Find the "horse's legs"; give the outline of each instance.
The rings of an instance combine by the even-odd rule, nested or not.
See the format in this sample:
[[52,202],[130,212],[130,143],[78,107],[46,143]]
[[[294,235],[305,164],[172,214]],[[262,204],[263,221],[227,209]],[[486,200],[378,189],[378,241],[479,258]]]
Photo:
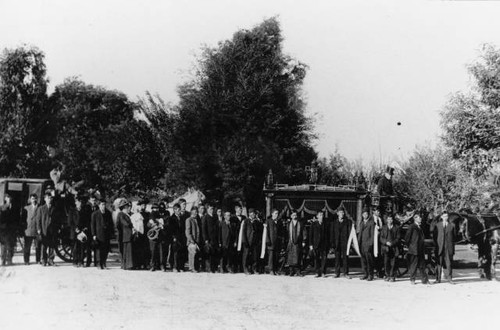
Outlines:
[[498,248],[499,243],[497,242],[493,242],[495,243],[491,244],[491,265],[490,269],[491,277],[496,279],[496,268],[495,270],[497,258]]

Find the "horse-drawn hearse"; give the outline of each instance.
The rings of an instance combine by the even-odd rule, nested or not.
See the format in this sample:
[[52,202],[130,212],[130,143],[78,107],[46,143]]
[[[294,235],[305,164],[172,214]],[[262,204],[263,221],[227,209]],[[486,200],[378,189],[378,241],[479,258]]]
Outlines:
[[[323,211],[327,218],[333,216],[339,208],[343,207],[348,218],[358,225],[361,220],[361,215],[364,204],[383,208],[383,213],[391,213],[401,225],[402,248],[403,252],[408,251],[404,238],[409,224],[413,222],[413,216],[415,212],[420,211],[423,218],[422,226],[425,235],[426,261],[429,274],[434,274],[436,263],[435,243],[433,234],[436,224],[441,220],[439,215],[435,216],[410,205],[413,201],[406,198],[394,196],[381,197],[374,193],[355,186],[332,186],[308,184],[295,186],[291,186],[284,184],[266,184],[263,190],[266,202],[266,217],[270,216],[272,209],[278,209],[282,218],[288,218],[292,210],[297,210],[302,218],[308,220],[313,218],[319,211]],[[495,266],[498,248],[500,241],[500,221],[497,215],[492,213],[478,214],[463,212],[456,213],[452,211],[449,215],[449,221],[454,223],[456,232],[456,244],[475,244],[478,248],[478,264],[483,278],[495,278]],[[401,253],[399,264],[399,273],[401,277],[408,271],[405,253]]]

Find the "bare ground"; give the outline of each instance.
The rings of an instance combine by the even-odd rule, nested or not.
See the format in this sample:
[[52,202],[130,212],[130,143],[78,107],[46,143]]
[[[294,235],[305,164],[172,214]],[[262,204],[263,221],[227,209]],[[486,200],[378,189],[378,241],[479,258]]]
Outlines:
[[[75,268],[71,265],[59,262],[57,267],[28,266],[18,265],[0,268],[0,329],[66,329],[148,329],[153,328],[190,329],[389,329],[400,327],[407,329],[420,328],[424,325],[434,328],[451,326],[455,329],[475,328],[482,325],[491,327],[498,318],[498,299],[500,292],[500,282],[479,280],[474,266],[474,255],[463,245],[457,255],[459,269],[454,271],[456,286],[445,283],[430,286],[419,284],[411,286],[407,277],[401,278],[395,284],[379,280],[368,282],[359,280],[359,269],[353,259],[352,279],[316,278],[311,274],[302,278],[264,275],[184,273],[137,271],[122,271],[115,262],[109,270],[99,270],[95,268]],[[15,262],[21,263],[21,255],[16,255]]]

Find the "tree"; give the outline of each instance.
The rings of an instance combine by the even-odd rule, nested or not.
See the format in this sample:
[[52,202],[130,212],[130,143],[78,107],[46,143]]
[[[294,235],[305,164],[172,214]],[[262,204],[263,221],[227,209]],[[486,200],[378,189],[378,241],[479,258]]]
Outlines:
[[404,169],[404,173],[399,174],[395,179],[395,187],[398,192],[404,196],[416,201],[419,206],[436,208],[449,206],[448,207],[455,210],[477,204],[481,201],[484,185],[461,167],[460,163],[454,160],[450,151],[445,148],[439,146],[435,148],[425,147],[417,147],[407,162],[403,165]]
[[163,175],[163,166],[161,150],[147,123],[136,119],[135,114],[138,108],[137,104],[130,102],[124,94],[116,91],[110,91],[98,86],[89,85],[72,77],[56,87],[50,98],[50,102],[57,114],[57,132],[55,148],[58,152],[54,160],[61,162],[65,165],[68,178],[77,181],[84,179],[87,187],[97,186],[111,195],[120,193],[128,194],[140,191],[145,191],[157,188]]
[[442,126],[444,130],[444,142],[451,148],[454,158],[458,158],[463,162],[467,169],[477,176],[487,175],[492,166],[500,161],[500,51],[493,46],[485,45],[482,50],[481,56],[476,62],[469,66],[468,70],[472,78],[472,89],[467,92],[458,92],[451,96],[442,113]]
[[232,39],[221,42],[215,48],[205,47],[192,80],[178,88],[180,101],[176,108],[178,119],[174,129],[174,148],[180,151],[187,169],[181,179],[188,184],[199,187],[211,198],[228,201],[238,199],[254,205],[262,201],[261,191],[266,173],[272,169],[278,181],[289,183],[295,183],[304,181],[304,167],[317,157],[311,145],[313,139],[311,119],[305,115],[305,104],[301,94],[301,86],[306,73],[306,65],[282,53],[283,38],[276,18],[271,18],[250,30],[241,30],[235,33]]
[[5,49],[0,58],[0,129],[3,133],[0,137],[0,174],[10,176],[28,176],[41,177],[47,169],[47,154],[45,150],[50,135],[46,134],[49,128],[47,124],[52,115],[46,106],[47,96],[47,79],[43,52],[34,47],[23,46],[15,49]]

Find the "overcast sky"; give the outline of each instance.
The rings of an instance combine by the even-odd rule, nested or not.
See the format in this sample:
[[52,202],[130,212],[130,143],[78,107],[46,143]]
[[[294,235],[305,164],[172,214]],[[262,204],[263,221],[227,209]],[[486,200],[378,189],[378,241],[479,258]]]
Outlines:
[[74,1],[0,0],[0,48],[15,47],[24,43],[35,45],[45,52],[51,90],[68,76],[80,76],[85,82],[123,91],[133,99],[147,91],[160,94],[167,102],[177,102],[176,86],[184,80],[202,44],[215,45],[218,41],[230,38],[239,28],[250,28],[264,19],[278,15],[285,39],[284,51],[310,66],[303,91],[308,101],[307,112],[316,117],[317,149],[325,157],[338,146],[341,153],[352,159],[362,157],[365,161],[392,160],[407,156],[417,144],[435,143],[440,133],[439,112],[452,92],[466,89],[471,84],[465,66],[477,58],[482,43],[500,44],[500,2],[486,1],[349,1],[189,0],[108,1],[98,0]]

